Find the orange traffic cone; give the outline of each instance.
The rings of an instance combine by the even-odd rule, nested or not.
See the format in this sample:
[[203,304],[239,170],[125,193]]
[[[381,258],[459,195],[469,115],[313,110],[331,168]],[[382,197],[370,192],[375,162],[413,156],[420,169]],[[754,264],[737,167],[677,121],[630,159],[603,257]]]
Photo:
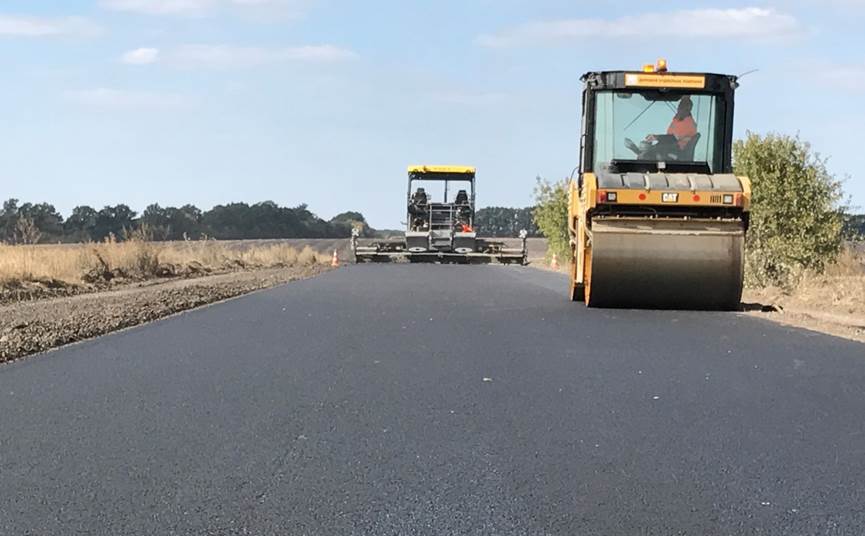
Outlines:
[[339,267],[340,263],[339,264],[338,251],[335,249],[333,253],[332,261],[331,263],[331,267]]
[[555,270],[559,270],[559,265],[556,253],[553,253],[552,258],[550,264],[551,269]]

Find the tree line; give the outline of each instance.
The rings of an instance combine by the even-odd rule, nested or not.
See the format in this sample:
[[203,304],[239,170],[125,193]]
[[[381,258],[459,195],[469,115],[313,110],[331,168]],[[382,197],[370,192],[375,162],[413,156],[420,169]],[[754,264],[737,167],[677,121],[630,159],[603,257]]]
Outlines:
[[849,239],[853,240],[857,239],[860,240],[865,240],[865,214],[861,215],[847,215],[844,222],[845,236]]
[[529,237],[543,237],[533,215],[534,207],[517,208],[501,207],[487,207],[477,210],[475,217],[475,228],[480,236],[489,237],[517,237],[522,230],[527,231]]
[[19,244],[101,241],[109,237],[121,240],[132,231],[144,229],[153,240],[244,239],[299,238],[348,238],[354,228],[359,228],[364,236],[371,236],[374,232],[367,224],[363,215],[357,212],[345,212],[325,221],[313,213],[303,204],[296,207],[283,207],[271,201],[252,204],[234,203],[216,206],[206,212],[191,204],[180,207],[164,207],[152,203],[140,214],[124,204],[104,207],[98,210],[89,206],[76,206],[66,219],[49,203],[21,203],[16,199],[9,199],[3,203],[0,213],[0,242]]
[[[12,244],[71,243],[106,240],[109,236],[122,241],[131,231],[144,229],[153,240],[197,240],[207,238],[231,240],[251,239],[304,238],[349,238],[354,228],[359,228],[363,237],[373,237],[381,234],[369,226],[362,213],[351,211],[342,213],[326,221],[315,214],[304,204],[294,207],[283,207],[270,200],[254,204],[234,203],[219,205],[205,211],[191,204],[178,207],[164,207],[157,204],[148,205],[140,214],[124,203],[97,209],[90,206],[76,206],[66,219],[49,203],[22,203],[15,199],[9,199],[3,203],[0,213],[0,242]],[[476,227],[479,234],[492,237],[514,237],[524,228],[532,236],[541,236],[532,216],[533,207],[522,208],[488,207],[476,211]]]
[[[382,234],[369,226],[361,213],[349,210],[326,221],[311,212],[305,204],[294,207],[283,207],[269,200],[254,204],[234,203],[216,206],[206,212],[191,204],[180,207],[164,207],[151,203],[140,215],[125,204],[104,207],[98,210],[89,206],[76,206],[68,218],[64,218],[50,203],[20,203],[16,198],[3,202],[0,212],[0,242],[20,244],[101,241],[110,236],[121,240],[131,231],[145,227],[154,240],[244,239],[309,238],[349,238],[354,228],[359,228],[364,237],[373,237]],[[522,229],[531,237],[545,237],[543,229],[553,233],[555,243],[564,251],[568,240],[561,213],[566,211],[566,181],[553,184],[539,179],[536,206],[522,208],[490,207],[479,209],[476,214],[475,227],[479,235],[489,237],[516,237]],[[865,237],[865,215],[844,215],[843,236],[848,239]]]

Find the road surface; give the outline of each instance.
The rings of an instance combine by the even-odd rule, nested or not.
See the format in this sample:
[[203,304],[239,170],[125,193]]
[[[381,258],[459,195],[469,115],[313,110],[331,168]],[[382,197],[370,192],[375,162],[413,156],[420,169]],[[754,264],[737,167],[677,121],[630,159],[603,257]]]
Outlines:
[[407,535],[411,534],[578,535],[864,534],[865,524],[865,346],[732,313],[592,310],[565,301],[562,276],[525,268],[488,266],[363,265],[351,267],[0,367],[0,535],[153,534]]

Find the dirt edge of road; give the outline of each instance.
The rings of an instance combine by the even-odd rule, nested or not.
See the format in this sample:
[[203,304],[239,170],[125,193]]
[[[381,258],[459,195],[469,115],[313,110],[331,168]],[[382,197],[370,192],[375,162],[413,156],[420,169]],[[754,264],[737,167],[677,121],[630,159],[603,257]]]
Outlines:
[[[864,304],[853,305],[836,300],[826,300],[823,292],[818,288],[792,295],[788,295],[777,289],[745,289],[742,301],[742,312],[748,315],[766,319],[783,325],[805,329],[846,339],[865,343],[865,308]],[[554,269],[542,258],[530,259],[530,267],[541,270],[567,274],[567,267],[561,264],[558,269]]]
[[314,265],[261,269],[149,284],[59,298],[23,301],[0,306],[0,363],[11,361],[50,350],[57,347],[93,338],[169,316],[174,314],[267,288],[298,280],[314,277],[331,269],[322,265]]
[[[773,321],[785,325],[796,327],[865,343],[865,311],[862,303],[853,304],[827,299],[817,300],[811,292],[788,295],[777,289],[746,289],[743,296],[743,310],[748,314]],[[860,301],[864,297],[859,296]]]

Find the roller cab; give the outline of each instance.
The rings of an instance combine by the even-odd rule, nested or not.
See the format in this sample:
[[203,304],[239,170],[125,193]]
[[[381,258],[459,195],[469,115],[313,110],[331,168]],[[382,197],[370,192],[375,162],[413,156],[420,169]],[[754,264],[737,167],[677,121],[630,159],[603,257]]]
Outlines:
[[716,74],[668,72],[664,60],[637,71],[592,72],[583,76],[583,115],[579,175],[571,182],[568,220],[572,249],[569,296],[590,306],[710,309],[734,309],[740,304],[743,283],[744,245],[751,195],[749,180],[732,174],[732,149],[734,94],[738,84],[736,77]]

